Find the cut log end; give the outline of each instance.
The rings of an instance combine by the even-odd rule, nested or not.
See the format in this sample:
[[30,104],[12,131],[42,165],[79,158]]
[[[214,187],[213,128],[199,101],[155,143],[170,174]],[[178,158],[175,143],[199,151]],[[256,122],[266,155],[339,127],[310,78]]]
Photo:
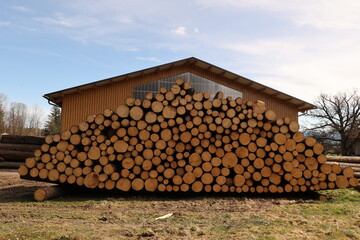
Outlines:
[[100,174],[96,173],[93,172],[89,174],[85,177],[84,181],[84,185],[88,188],[96,188],[98,186],[99,180],[99,175]]

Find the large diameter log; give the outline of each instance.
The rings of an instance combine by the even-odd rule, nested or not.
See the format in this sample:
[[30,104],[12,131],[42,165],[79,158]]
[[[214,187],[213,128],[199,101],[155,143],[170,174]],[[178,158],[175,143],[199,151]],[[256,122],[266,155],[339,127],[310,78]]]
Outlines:
[[128,148],[128,143],[122,140],[119,140],[115,142],[114,147],[114,148],[117,152],[122,153],[126,152]]
[[63,195],[65,192],[64,188],[63,188],[59,186],[51,186],[47,187],[41,188],[36,189],[33,196],[34,196],[34,200],[39,201],[43,201],[53,199]]
[[141,119],[142,118],[144,113],[143,114],[143,110],[140,107],[136,106],[135,106],[131,108],[129,112],[130,117],[135,120],[137,121]]
[[84,181],[84,185],[88,188],[96,188],[98,186],[99,180],[99,174],[97,173],[93,172],[89,174],[85,177]]
[[345,176],[339,175],[338,177],[337,175],[336,182],[336,186],[339,188],[345,188],[349,187],[349,182],[347,178]]
[[30,136],[11,135],[10,135],[0,135],[0,143],[6,144],[4,143],[13,144],[25,144],[36,145],[40,145],[45,143],[45,139],[44,137]]
[[128,117],[130,112],[130,108],[127,105],[123,104],[117,107],[119,108],[116,109],[116,113],[122,118],[124,118]]
[[177,109],[171,106],[165,106],[162,111],[162,116],[163,114],[164,118],[169,119],[173,119],[176,115],[177,111],[175,110]]
[[272,110],[267,110],[265,113],[265,118],[270,121],[274,121],[276,118],[276,113]]
[[231,152],[226,153],[223,157],[222,160],[222,162],[223,166],[227,168],[231,168],[235,166],[237,164],[238,160],[238,158],[236,154]]

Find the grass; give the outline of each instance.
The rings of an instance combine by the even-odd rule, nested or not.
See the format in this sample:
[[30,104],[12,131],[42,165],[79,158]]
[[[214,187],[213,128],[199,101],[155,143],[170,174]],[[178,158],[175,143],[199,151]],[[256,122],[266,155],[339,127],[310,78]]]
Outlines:
[[[72,240],[91,239],[218,239],[354,239],[360,239],[360,191],[352,189],[330,190],[320,192],[329,196],[331,200],[321,201],[304,198],[298,198],[240,197],[223,195],[180,197],[143,195],[113,196],[107,196],[103,197],[87,195],[66,196],[58,199],[41,203],[33,202],[30,198],[14,199],[14,201],[0,202],[0,239],[25,239],[29,240],[46,239]],[[161,220],[154,219],[168,213],[173,213],[172,217]]]

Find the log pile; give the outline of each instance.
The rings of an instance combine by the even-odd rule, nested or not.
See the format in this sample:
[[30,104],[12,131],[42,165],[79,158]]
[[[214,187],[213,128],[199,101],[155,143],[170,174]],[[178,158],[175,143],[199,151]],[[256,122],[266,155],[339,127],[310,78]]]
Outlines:
[[40,147],[44,142],[45,144],[44,137],[27,136],[13,135],[0,135],[0,168],[17,168],[24,162],[26,158],[32,157],[34,155],[34,151]]
[[274,111],[266,108],[265,103],[261,101],[245,101],[240,98],[225,97],[220,91],[212,99],[209,93],[195,92],[188,82],[178,79],[170,90],[161,87],[158,94],[147,94],[145,100],[129,98],[114,111],[106,108],[102,114],[88,116],[86,120],[59,134],[46,137],[44,144],[18,170],[20,177],[60,183],[74,184],[91,188],[118,189],[122,191],[199,192],[241,192],[274,193],[308,191],[337,188],[345,188],[358,185],[358,179],[354,178],[354,170],[350,167],[341,168],[340,166],[327,164],[327,159],[323,152],[323,146],[313,138],[306,138],[299,130],[299,124],[287,118],[277,118]]

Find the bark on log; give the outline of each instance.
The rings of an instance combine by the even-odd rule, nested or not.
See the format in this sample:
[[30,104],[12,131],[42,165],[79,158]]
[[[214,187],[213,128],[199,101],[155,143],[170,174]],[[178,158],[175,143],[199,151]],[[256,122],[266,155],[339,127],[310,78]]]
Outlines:
[[0,169],[18,169],[22,164],[23,166],[23,162],[19,162],[7,161],[0,161]]
[[26,152],[11,150],[0,149],[0,157],[8,161],[22,161],[22,162],[27,158],[33,156],[34,152],[30,151],[31,152]]
[[335,162],[352,163],[359,163],[360,165],[360,157],[352,156],[327,156],[328,161],[331,162]]
[[25,144],[36,145],[40,145],[45,143],[45,138],[43,137],[30,136],[12,135],[0,135],[0,143],[5,144]]
[[0,150],[8,150],[24,152],[32,152],[39,148],[42,145],[26,144],[8,143],[0,143]]

